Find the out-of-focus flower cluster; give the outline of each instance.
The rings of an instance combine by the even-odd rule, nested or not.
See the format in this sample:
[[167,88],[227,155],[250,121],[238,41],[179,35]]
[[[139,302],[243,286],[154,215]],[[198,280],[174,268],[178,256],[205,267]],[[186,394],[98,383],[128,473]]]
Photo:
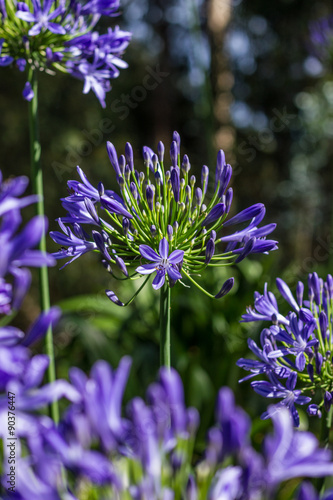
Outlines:
[[[105,361],[97,361],[88,378],[80,369],[72,368],[70,372],[71,385],[62,388],[61,394],[72,400],[57,428],[48,417],[32,413],[42,400],[41,395],[34,397],[17,392],[18,425],[16,434],[21,440],[21,455],[16,468],[16,498],[20,500],[79,499],[91,498],[129,500],[155,500],[238,499],[273,498],[281,483],[295,477],[311,478],[332,475],[333,469],[330,451],[319,448],[317,440],[311,433],[294,431],[287,410],[273,414],[274,433],[266,437],[262,454],[254,450],[249,439],[250,419],[244,411],[235,405],[233,394],[229,388],[223,388],[219,391],[216,408],[216,424],[208,432],[206,451],[197,464],[193,464],[194,441],[199,423],[198,411],[185,407],[182,383],[177,371],[164,368],[160,370],[158,381],[149,386],[146,399],[135,398],[130,401],[123,417],[122,403],[131,361],[125,356],[115,371]],[[297,499],[303,499],[304,490],[312,492],[314,500],[319,497],[305,482]],[[26,384],[31,383],[32,370],[26,375]]]
[[[116,278],[118,268],[126,278],[136,279],[142,275],[154,275],[152,286],[158,290],[166,281],[171,287],[179,280],[186,278],[203,290],[193,278],[209,267],[216,267],[237,263],[252,253],[266,253],[277,248],[277,242],[266,238],[275,228],[275,223],[258,227],[265,215],[265,207],[261,204],[255,204],[228,219],[233,196],[232,188],[228,187],[233,169],[227,164],[222,149],[218,153],[214,179],[210,179],[209,168],[203,165],[199,183],[191,171],[191,166],[187,154],[181,159],[179,134],[174,132],[170,152],[171,162],[164,159],[165,148],[162,142],[158,143],[157,154],[147,146],[143,147],[144,171],[135,170],[132,146],[127,142],[124,155],[118,156],[114,146],[108,141],[107,148],[110,160],[116,174],[120,194],[106,188],[100,182],[96,189],[78,166],[78,171],[81,181],[68,181],[69,195],[61,201],[68,214],[58,220],[63,232],[52,232],[51,236],[62,248],[53,255],[58,259],[69,257],[69,263],[89,251],[99,252],[108,271]],[[231,277],[214,297],[219,298],[226,294],[234,285]],[[108,289],[107,294],[112,301],[119,305],[125,305]],[[217,248],[219,243],[225,246],[221,249]],[[236,225],[238,230],[229,230]]]
[[[101,16],[107,16],[112,17],[118,15],[119,5],[119,0],[90,0],[83,2],[75,0],[63,0],[59,2],[55,0],[38,0],[17,2],[13,0],[0,0],[0,66],[7,66],[15,64],[20,71],[27,69],[35,69],[53,74],[55,70],[68,73],[84,81],[83,94],[93,90],[103,107],[105,107],[105,93],[111,89],[110,80],[119,76],[119,68],[126,68],[127,64],[123,61],[122,56],[130,40],[131,34],[121,30],[117,27],[108,29],[107,33],[101,34],[94,29]],[[34,93],[28,81],[24,87],[23,96],[28,100],[32,100]]]
[[[278,410],[283,405],[290,410],[295,425],[299,426],[299,416],[295,404],[307,405],[307,414],[321,417],[322,410],[330,411],[333,401],[333,365],[332,361],[333,345],[332,331],[333,327],[333,277],[329,274],[325,282],[315,273],[308,275],[308,295],[304,298],[304,284],[300,281],[296,286],[296,299],[287,284],[281,279],[277,278],[276,282],[278,290],[283,298],[293,310],[284,316],[279,310],[277,300],[272,292],[268,291],[266,284],[263,296],[255,291],[254,308],[248,308],[247,313],[242,316],[243,322],[266,321],[272,323],[269,327],[262,330],[260,337],[261,348],[251,339],[247,340],[249,347],[258,359],[239,359],[238,365],[252,373],[246,377],[242,381],[258,375],[266,375],[270,381],[254,381],[250,384],[256,392],[265,397],[282,400],[274,407]],[[265,412],[261,418],[268,418],[272,412]]]

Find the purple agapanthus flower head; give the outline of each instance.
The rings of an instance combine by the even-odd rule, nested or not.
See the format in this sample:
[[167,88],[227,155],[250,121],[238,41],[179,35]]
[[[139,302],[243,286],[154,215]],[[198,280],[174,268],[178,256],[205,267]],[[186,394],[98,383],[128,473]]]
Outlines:
[[[94,92],[103,107],[106,107],[105,96],[111,88],[110,80],[118,77],[120,68],[126,68],[127,64],[123,61],[122,56],[131,39],[131,34],[121,30],[117,27],[108,29],[107,33],[101,34],[94,29],[101,16],[112,17],[118,15],[120,5],[119,0],[110,1],[102,0],[90,0],[82,2],[78,0],[48,0],[20,1],[6,0],[7,4],[0,0],[0,31],[3,36],[0,40],[0,66],[8,66],[15,63],[20,71],[40,69],[52,74],[51,70],[60,70],[84,81],[83,93]],[[23,97],[30,102],[34,97],[34,92],[29,81],[24,86]]]
[[[260,226],[265,214],[264,204],[256,204],[229,218],[233,193],[232,188],[228,186],[233,168],[226,164],[223,151],[219,151],[213,182],[215,186],[213,197],[208,199],[209,168],[204,164],[200,180],[200,187],[196,185],[196,177],[190,174],[190,163],[187,154],[181,160],[180,149],[181,140],[178,133],[174,132],[170,150],[171,167],[168,171],[165,167],[165,147],[160,141],[156,153],[145,145],[143,149],[144,170],[140,172],[135,168],[132,146],[127,142],[124,155],[119,156],[113,143],[107,142],[107,152],[117,180],[120,193],[109,190],[100,182],[95,188],[78,166],[78,171],[81,181],[69,180],[68,185],[71,195],[61,201],[68,214],[58,220],[64,235],[58,232],[51,233],[52,238],[64,248],[55,254],[56,258],[68,257],[70,262],[87,251],[97,249],[102,256],[103,263],[111,275],[120,271],[125,277],[136,279],[138,275],[147,276],[143,286],[148,280],[150,275],[154,274],[153,287],[158,290],[166,284],[170,287],[187,280],[212,298],[223,298],[232,288],[235,280],[231,277],[226,280],[218,293],[210,294],[197,283],[195,277],[208,267],[215,267],[239,262],[252,253],[266,253],[277,248],[277,241],[266,238],[275,228],[275,224]],[[106,290],[107,295],[111,301],[120,306],[128,305],[132,299],[125,304],[121,302],[112,290]],[[89,42],[84,38],[82,44]],[[90,231],[89,226],[96,226]]]
[[[243,380],[259,375],[266,375],[269,380],[252,381],[251,386],[256,392],[267,398],[281,398],[281,402],[277,404],[276,409],[285,406],[290,410],[295,425],[299,426],[299,417],[295,404],[308,405],[307,411],[310,416],[321,417],[323,411],[330,411],[333,401],[333,386],[330,374],[333,348],[333,337],[331,313],[333,305],[333,277],[329,274],[324,282],[315,272],[308,275],[308,297],[304,296],[304,285],[301,281],[297,283],[295,296],[283,279],[277,278],[276,283],[279,294],[285,302],[285,306],[279,305],[275,295],[269,291],[266,283],[263,295],[255,291],[254,308],[249,307],[243,317],[243,322],[266,321],[266,327],[261,334],[262,351],[258,348],[253,340],[249,340],[249,347],[258,359],[252,360],[243,358],[238,361],[238,365],[252,373]],[[263,418],[267,418],[272,414],[272,410],[263,414]]]

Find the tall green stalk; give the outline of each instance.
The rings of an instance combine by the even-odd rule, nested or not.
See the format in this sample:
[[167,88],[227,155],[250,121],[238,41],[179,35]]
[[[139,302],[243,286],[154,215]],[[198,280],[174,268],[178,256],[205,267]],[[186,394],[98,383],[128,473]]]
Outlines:
[[[43,178],[43,173],[40,159],[41,157],[41,147],[39,137],[38,100],[38,84],[36,71],[30,67],[29,72],[28,79],[34,93],[34,97],[29,103],[29,125],[30,147],[31,172],[32,184],[34,193],[40,196],[37,205],[37,215],[44,216],[44,201]],[[46,266],[42,266],[39,270],[39,277],[40,297],[41,307],[42,311],[48,311],[50,307],[49,282],[48,275],[48,270]],[[46,335],[46,352],[49,357],[48,377],[48,381],[53,383],[56,379],[52,329],[50,326]],[[59,420],[59,410],[57,400],[51,404],[50,412],[53,419],[57,424]],[[45,227],[39,246],[41,252],[46,253],[46,242]]]
[[161,289],[160,294],[160,365],[165,366],[170,369],[171,363],[170,348],[171,344],[170,335],[170,318],[171,310],[170,306],[171,294],[171,290],[169,286],[165,283]]

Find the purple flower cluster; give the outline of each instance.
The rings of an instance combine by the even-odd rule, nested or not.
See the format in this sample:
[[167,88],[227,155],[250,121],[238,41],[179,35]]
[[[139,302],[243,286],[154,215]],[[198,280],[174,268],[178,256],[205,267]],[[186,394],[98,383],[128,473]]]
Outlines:
[[[322,477],[333,473],[329,450],[319,449],[317,439],[310,433],[294,431],[286,410],[273,415],[274,434],[266,437],[262,455],[254,450],[249,439],[250,421],[246,413],[235,405],[232,391],[226,387],[219,390],[216,408],[216,425],[208,431],[207,445],[203,459],[194,467],[192,463],[193,445],[199,422],[198,410],[185,407],[182,383],[177,371],[161,368],[157,382],[148,387],[146,400],[136,397],[128,403],[124,416],[122,411],[123,399],[131,362],[126,356],[115,371],[105,361],[98,361],[93,367],[89,377],[76,367],[70,370],[70,383],[57,390],[57,395],[65,395],[72,401],[57,428],[50,419],[33,413],[41,401],[40,390],[35,397],[22,395],[23,401],[20,405],[17,434],[25,451],[17,463],[16,498],[20,500],[69,499],[82,498],[82,491],[89,497],[89,492],[99,498],[170,500],[182,497],[191,500],[202,498],[205,491],[209,500],[252,498],[273,498],[281,482],[297,477]],[[30,384],[38,384],[44,363],[35,359],[37,370],[28,371]],[[304,482],[301,492],[308,491],[313,494],[311,498],[317,498],[316,493]]]
[[[62,204],[68,214],[58,220],[62,232],[52,232],[51,236],[62,248],[53,255],[58,259],[69,258],[68,264],[90,250],[99,252],[108,271],[114,276],[117,267],[126,278],[136,279],[142,275],[154,274],[153,287],[158,290],[166,281],[170,287],[185,277],[202,290],[193,277],[208,267],[215,267],[239,262],[249,255],[255,253],[266,253],[277,248],[277,241],[265,238],[275,229],[275,223],[258,227],[265,215],[265,206],[257,203],[228,219],[234,191],[229,186],[233,168],[227,164],[222,149],[218,154],[212,190],[212,197],[208,200],[209,170],[207,166],[202,166],[200,187],[196,185],[196,177],[190,174],[191,165],[187,154],[181,159],[179,134],[174,132],[170,152],[169,165],[164,157],[165,148],[162,142],[158,143],[157,154],[147,146],[143,147],[144,171],[135,170],[132,146],[127,142],[124,155],[118,156],[113,144],[107,142],[107,151],[119,185],[120,194],[105,188],[101,182],[95,188],[78,166],[80,181],[72,180],[68,182],[69,196],[62,199]],[[229,292],[233,285],[233,278],[229,278],[215,297],[219,298]],[[125,305],[108,289],[107,294],[112,301],[119,305]],[[221,251],[217,250],[219,242],[225,248]],[[135,271],[129,276],[131,268]],[[224,234],[218,234],[223,228]],[[238,225],[236,230],[230,229]]]
[[[0,5],[0,66],[7,66],[15,64],[20,71],[31,68],[45,71],[51,74],[56,70],[68,73],[84,82],[83,93],[87,93],[91,90],[95,93],[102,106],[105,107],[105,94],[111,89],[110,80],[119,76],[119,68],[126,68],[127,64],[123,61],[122,56],[131,39],[131,34],[121,30],[117,27],[108,29],[107,33],[101,34],[94,29],[101,16],[118,16],[119,0],[90,0],[83,2],[76,0],[66,0],[59,2],[55,0],[40,0],[16,2],[12,0],[1,0]],[[23,95],[25,99],[30,100],[35,96],[28,81],[24,88]]]
[[295,425],[299,426],[299,416],[295,404],[307,405],[307,411],[309,415],[321,416],[323,408],[328,412],[333,402],[333,370],[332,357],[333,347],[332,328],[333,320],[332,316],[333,308],[333,279],[330,274],[324,282],[315,272],[308,276],[308,296],[304,298],[304,286],[303,282],[298,282],[295,297],[286,283],[278,277],[276,283],[279,293],[292,310],[285,316],[279,310],[277,301],[273,293],[267,290],[267,283],[263,295],[255,292],[254,308],[248,308],[247,313],[241,317],[244,322],[262,321],[271,322],[270,326],[262,330],[260,337],[261,348],[252,339],[248,339],[248,346],[257,359],[240,359],[237,364],[252,373],[241,380],[243,381],[258,375],[266,375],[268,380],[252,381],[251,385],[255,392],[270,399],[282,399],[268,411],[263,414],[261,418],[267,418],[272,415],[272,411],[278,410],[281,406],[286,407],[290,410]]

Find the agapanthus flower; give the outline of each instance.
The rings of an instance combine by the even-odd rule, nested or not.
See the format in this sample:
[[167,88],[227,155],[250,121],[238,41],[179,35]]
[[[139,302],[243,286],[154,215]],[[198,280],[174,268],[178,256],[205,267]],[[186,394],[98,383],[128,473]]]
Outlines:
[[[263,321],[272,323],[261,332],[261,339],[262,351],[258,348],[253,340],[249,340],[249,347],[258,359],[251,360],[242,358],[236,364],[252,373],[243,380],[263,374],[268,376],[269,381],[254,381],[250,384],[256,392],[268,398],[281,398],[275,409],[285,406],[290,410],[295,425],[299,426],[299,417],[295,404],[307,405],[307,411],[310,416],[321,416],[323,410],[329,411],[333,401],[333,366],[332,362],[333,342],[332,334],[333,288],[333,279],[330,274],[324,282],[315,272],[308,275],[308,297],[304,298],[304,286],[303,282],[298,282],[295,297],[286,283],[278,277],[276,282],[279,293],[292,310],[285,314],[279,311],[278,302],[273,293],[268,291],[266,283],[263,296],[255,292],[254,308],[249,307],[242,317],[243,322]],[[268,418],[273,411],[263,413],[263,418]]]
[[39,198],[35,196],[22,196],[27,188],[28,180],[25,176],[14,178],[4,181],[0,170],[0,245],[1,249],[0,270],[0,315],[4,314],[9,315],[13,310],[17,311],[31,283],[31,275],[28,268],[54,265],[55,261],[53,257],[39,250],[35,249],[47,229],[47,219],[40,216],[33,217],[21,230],[21,209],[36,202]]
[[[212,295],[201,288],[194,278],[208,267],[216,267],[239,262],[252,253],[266,253],[277,248],[277,241],[265,238],[275,229],[275,223],[258,227],[265,215],[265,206],[257,203],[228,219],[234,190],[229,185],[233,168],[226,163],[223,151],[219,151],[214,177],[215,186],[212,198],[208,199],[209,169],[203,165],[199,187],[194,175],[190,174],[191,166],[187,154],[181,159],[179,134],[174,132],[170,152],[171,162],[167,164],[164,158],[164,144],[159,142],[156,155],[149,147],[143,147],[144,171],[135,170],[132,146],[127,142],[124,154],[119,157],[112,143],[107,142],[107,151],[116,175],[120,194],[105,188],[102,182],[95,188],[78,166],[78,171],[81,181],[68,181],[69,195],[61,201],[68,214],[58,220],[63,232],[50,232],[52,239],[62,247],[54,256],[58,259],[68,257],[70,262],[89,251],[99,252],[106,268],[116,278],[118,269],[125,278],[136,279],[143,275],[154,275],[153,286],[156,290],[166,283],[171,286],[186,279],[196,285],[211,297],[220,298],[230,291],[234,282],[232,277],[224,283],[219,293]],[[116,304],[124,305],[111,290],[107,290],[108,297]]]
[[[68,73],[84,82],[83,93],[87,93],[91,90],[95,93],[102,106],[105,107],[105,95],[111,88],[110,80],[119,76],[119,68],[126,68],[127,64],[122,59],[123,54],[130,41],[131,34],[122,30],[117,26],[103,34],[95,31],[95,27],[101,16],[113,17],[119,14],[120,0],[81,2],[77,0],[64,0],[60,2],[53,0],[35,0],[31,3],[27,0],[16,2],[12,0],[0,0],[0,66],[16,65],[20,71],[39,70],[52,74],[56,71]],[[23,97],[30,102],[34,95],[30,80],[24,86]]]

